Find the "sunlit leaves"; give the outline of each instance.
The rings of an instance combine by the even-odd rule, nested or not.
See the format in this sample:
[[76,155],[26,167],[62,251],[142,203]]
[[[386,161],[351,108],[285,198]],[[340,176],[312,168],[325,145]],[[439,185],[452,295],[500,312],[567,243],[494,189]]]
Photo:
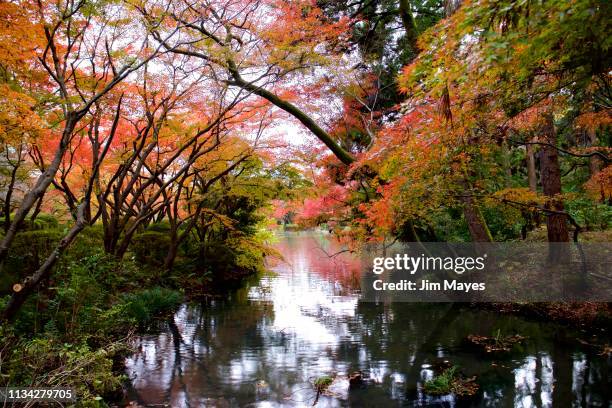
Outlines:
[[43,124],[41,118],[35,113],[35,106],[36,102],[32,97],[17,91],[12,90],[7,84],[0,84],[0,142],[12,144],[25,142],[27,140],[33,141],[41,129]]

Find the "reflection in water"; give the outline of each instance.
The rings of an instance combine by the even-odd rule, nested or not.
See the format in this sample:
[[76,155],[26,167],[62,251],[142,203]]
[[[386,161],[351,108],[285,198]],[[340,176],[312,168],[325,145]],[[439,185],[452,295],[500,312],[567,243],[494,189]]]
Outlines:
[[[575,342],[555,338],[559,330],[552,326],[525,321],[519,318],[454,307],[448,304],[376,304],[359,301],[359,277],[366,268],[359,259],[346,253],[336,254],[340,249],[322,234],[293,233],[282,237],[277,246],[286,261],[269,267],[275,273],[261,279],[257,285],[238,292],[227,301],[200,305],[183,305],[162,333],[140,338],[138,352],[127,359],[127,371],[134,389],[133,398],[141,404],[167,404],[173,407],[228,406],[310,406],[316,398],[311,382],[320,375],[336,375],[337,379],[330,389],[330,396],[320,396],[317,406],[327,407],[344,406],[369,407],[404,406],[460,406],[513,407],[610,406],[607,392],[609,363],[603,357],[576,349]],[[477,375],[482,391],[472,402],[455,401],[451,396],[433,397],[422,394],[422,383],[433,376],[433,365],[442,360],[448,360],[459,366],[466,375]],[[462,341],[470,333],[490,335],[498,330],[508,334],[517,332],[530,337],[522,349],[500,359],[493,359],[464,349]],[[349,390],[347,374],[361,370],[367,383],[363,388]]]

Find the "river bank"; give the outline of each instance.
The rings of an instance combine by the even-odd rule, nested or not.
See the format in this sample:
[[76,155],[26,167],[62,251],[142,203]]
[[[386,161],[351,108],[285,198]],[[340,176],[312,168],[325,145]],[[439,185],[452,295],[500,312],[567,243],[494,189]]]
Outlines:
[[558,302],[554,303],[483,303],[471,304],[471,307],[481,309],[494,311],[501,314],[512,314],[520,316],[536,321],[550,321],[554,322],[590,333],[609,332],[612,327],[612,305],[608,303],[586,302],[573,302],[565,303]]

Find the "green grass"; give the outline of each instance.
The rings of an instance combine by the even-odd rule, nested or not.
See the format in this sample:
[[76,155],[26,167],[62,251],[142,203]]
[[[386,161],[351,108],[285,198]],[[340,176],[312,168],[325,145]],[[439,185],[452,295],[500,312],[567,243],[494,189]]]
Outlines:
[[174,311],[180,304],[182,300],[182,295],[177,291],[165,288],[157,287],[150,289],[146,289],[142,291],[133,293],[126,295],[124,299],[125,305],[124,312],[138,323],[142,325],[148,324],[157,316]]
[[459,374],[457,366],[452,366],[430,380],[426,381],[423,387],[424,393],[432,395],[442,395],[453,394],[459,397],[470,397],[476,394],[479,388],[475,377],[467,378],[464,377]]
[[333,380],[333,378],[329,376],[322,376],[315,379],[314,384],[315,388],[319,391],[324,391],[332,384]]
[[424,388],[425,393],[433,395],[440,395],[449,394],[452,392],[453,384],[456,375],[457,367],[453,366],[445,370],[439,375],[434,377],[430,380],[426,381],[423,388]]

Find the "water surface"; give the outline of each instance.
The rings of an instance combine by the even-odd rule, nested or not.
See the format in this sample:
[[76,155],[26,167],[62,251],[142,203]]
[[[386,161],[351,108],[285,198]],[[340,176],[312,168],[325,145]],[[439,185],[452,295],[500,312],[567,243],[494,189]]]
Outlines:
[[[586,334],[567,330],[559,326],[447,304],[377,304],[359,301],[359,283],[364,267],[357,256],[345,253],[323,233],[288,233],[280,236],[276,247],[284,256],[286,262],[270,262],[271,274],[235,293],[226,301],[183,305],[161,333],[141,337],[138,341],[138,351],[125,362],[134,393],[131,399],[142,405],[165,405],[175,407],[245,407],[311,406],[317,398],[312,383],[319,376],[328,375],[337,377],[327,395],[319,396],[317,407],[470,406],[493,407],[610,407],[610,360],[579,341],[591,340]],[[456,365],[467,376],[477,375],[480,391],[474,400],[457,402],[452,396],[430,397],[422,393],[422,383],[433,375],[432,368],[444,360]],[[466,348],[465,339],[468,334],[492,335],[497,333],[529,336],[526,342],[505,356],[494,357]],[[351,390],[346,376],[360,370],[366,382],[363,387]]]

